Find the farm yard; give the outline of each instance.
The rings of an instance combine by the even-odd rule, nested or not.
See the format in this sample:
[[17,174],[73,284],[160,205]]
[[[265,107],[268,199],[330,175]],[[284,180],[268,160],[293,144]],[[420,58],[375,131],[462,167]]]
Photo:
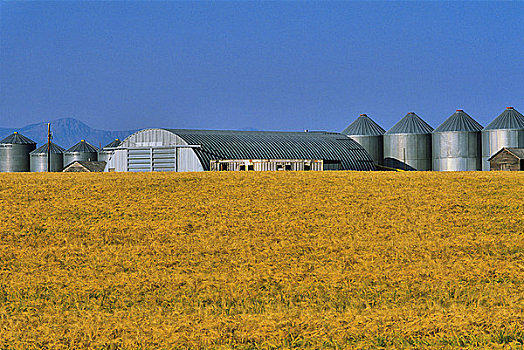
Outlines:
[[500,172],[256,172],[197,173],[0,174],[0,349],[62,348],[127,349],[216,348],[334,348],[494,346],[518,347],[524,345],[524,173]]

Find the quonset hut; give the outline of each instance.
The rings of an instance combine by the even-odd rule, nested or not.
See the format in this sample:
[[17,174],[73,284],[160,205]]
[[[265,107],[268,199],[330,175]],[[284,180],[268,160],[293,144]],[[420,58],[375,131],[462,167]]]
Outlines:
[[482,170],[486,171],[490,170],[490,165],[489,158],[504,147],[520,148],[524,148],[524,117],[522,114],[512,107],[507,107],[505,111],[503,112],[482,130]]
[[67,150],[63,152],[63,163],[64,167],[65,167],[75,161],[97,161],[98,156],[97,155],[97,148],[88,143],[84,140],[82,140]]
[[345,129],[341,132],[356,141],[366,150],[375,162],[376,164],[383,165],[383,150],[384,146],[383,141],[383,137],[385,130],[381,127],[368,116],[365,114],[360,114],[360,116]]
[[375,166],[372,159],[362,146],[343,134],[326,132],[277,132],[255,131],[224,131],[202,130],[168,129],[146,129],[137,132],[127,137],[116,150],[106,166],[106,171],[205,171],[210,170],[212,162],[224,160],[306,160],[321,161],[323,165],[323,170],[374,170]]
[[28,172],[30,169],[30,159],[29,155],[31,151],[35,150],[36,146],[36,142],[16,132],[0,141],[0,172]]
[[[30,153],[30,172],[48,172],[48,145],[47,143]],[[51,142],[50,151],[50,172],[58,172],[62,171],[63,167],[63,153],[65,149]]]
[[439,127],[434,130],[432,138],[433,171],[474,171],[482,169],[481,152],[482,152],[481,135],[482,126],[462,110],[459,109],[444,122]]
[[118,147],[118,146],[123,142],[118,139],[115,139],[115,140],[108,144],[98,151],[98,161],[103,161],[107,162],[110,159],[114,152],[114,149]]
[[385,166],[398,169],[427,171],[432,169],[432,136],[433,128],[429,125],[413,112],[410,112],[389,130],[384,134],[384,162]]

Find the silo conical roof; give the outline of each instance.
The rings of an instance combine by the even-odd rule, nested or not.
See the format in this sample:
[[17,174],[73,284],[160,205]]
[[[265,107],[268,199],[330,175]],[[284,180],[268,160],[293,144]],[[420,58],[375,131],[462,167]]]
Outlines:
[[433,128],[424,121],[417,115],[413,112],[409,112],[407,115],[394,125],[391,129],[386,132],[386,134],[406,134],[404,133],[413,134],[430,134],[433,132]]
[[121,140],[117,139],[115,139],[115,140],[103,147],[103,149],[110,148],[114,148],[119,147],[122,142]]
[[483,129],[485,130],[502,129],[524,129],[524,117],[522,114],[512,107],[508,107],[502,113]]
[[440,132],[461,131],[472,132],[477,132],[483,129],[482,125],[476,121],[465,112],[462,110],[455,110],[457,111],[453,114],[437,128],[433,132]]
[[8,136],[2,140],[1,139],[0,144],[35,144],[36,146],[36,142],[22,135],[17,132],[14,132],[14,133]]
[[[65,149],[58,145],[53,143],[51,143],[50,152],[52,154],[62,154],[65,150]],[[32,154],[48,154],[48,143],[44,144],[35,150],[30,153]]]
[[386,131],[381,127],[368,116],[365,114],[361,114],[358,118],[349,125],[342,133],[346,135],[353,135],[372,136],[383,135]]
[[85,152],[83,153],[92,152],[97,152],[97,148],[88,143],[84,140],[81,140],[81,141],[65,151],[66,152]]

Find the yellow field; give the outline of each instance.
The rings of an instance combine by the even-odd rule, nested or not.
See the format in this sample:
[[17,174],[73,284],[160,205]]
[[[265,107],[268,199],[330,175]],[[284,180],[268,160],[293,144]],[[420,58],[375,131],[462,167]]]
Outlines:
[[283,172],[275,173],[57,174],[0,174],[0,349],[52,348],[250,348],[342,348],[397,347],[508,346],[517,348],[524,343],[524,173],[427,173]]

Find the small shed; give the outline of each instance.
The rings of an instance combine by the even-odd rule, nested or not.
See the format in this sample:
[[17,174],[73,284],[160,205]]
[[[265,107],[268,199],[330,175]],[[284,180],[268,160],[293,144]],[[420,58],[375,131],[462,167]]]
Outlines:
[[490,166],[490,170],[495,171],[507,170],[508,171],[524,171],[524,148],[508,148],[504,147],[492,156],[489,159]]
[[64,168],[63,172],[103,172],[106,165],[106,161],[75,161],[70,164]]

